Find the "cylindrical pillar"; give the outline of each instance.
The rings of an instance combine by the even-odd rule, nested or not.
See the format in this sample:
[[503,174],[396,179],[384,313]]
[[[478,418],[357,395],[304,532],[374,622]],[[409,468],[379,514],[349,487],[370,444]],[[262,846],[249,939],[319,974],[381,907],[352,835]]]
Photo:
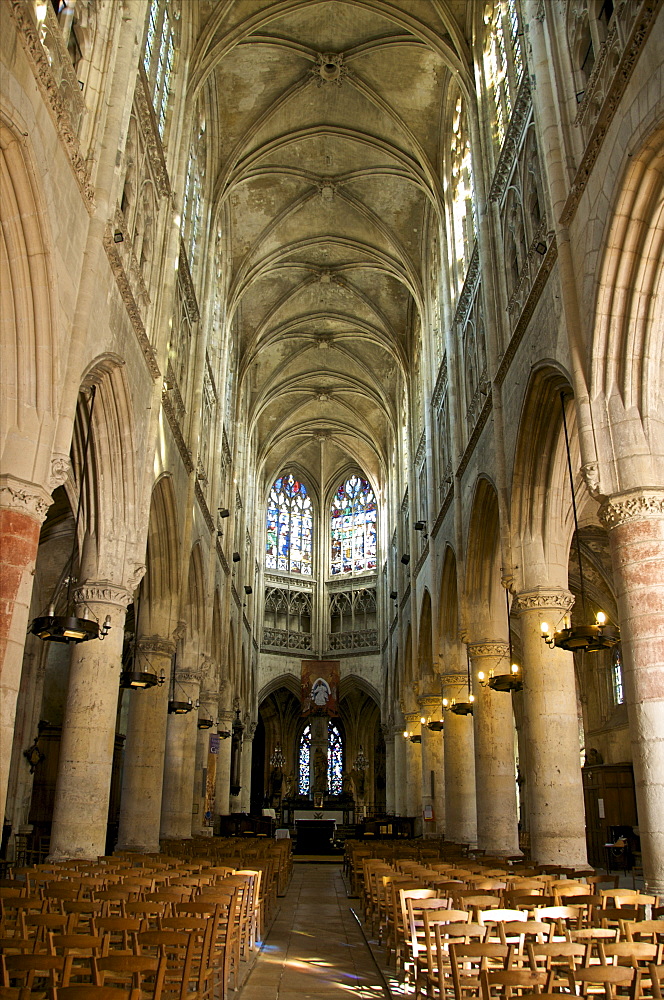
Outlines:
[[[217,764],[215,800],[217,814],[221,816],[228,816],[230,812],[230,775],[232,742],[230,736],[220,738],[219,757]],[[219,732],[230,733],[234,714],[231,710],[219,710]]]
[[[443,836],[445,827],[444,814],[443,731],[433,731],[428,728],[426,720],[439,714],[441,710],[441,696],[419,699],[421,716],[426,721],[421,726],[422,788],[423,836]],[[431,808],[432,819],[426,819],[427,806]]]
[[395,796],[394,811],[396,816],[407,816],[406,782],[407,781],[406,762],[406,741],[403,735],[403,726],[395,727],[393,742],[394,750],[394,768]]
[[241,766],[241,776],[240,807],[239,811],[243,813],[249,814],[251,807],[251,782],[252,768],[253,742],[256,726],[255,724],[248,724],[245,728],[243,736],[243,744]]
[[[476,845],[477,835],[474,745],[472,715],[459,715],[447,710],[444,725],[444,760],[446,816],[446,839],[461,844]],[[442,677],[444,697],[450,702],[455,698],[459,703],[468,699],[465,674],[447,674]]]
[[126,612],[131,595],[127,590],[106,584],[86,583],[76,594],[76,614],[82,618],[92,612],[101,624],[110,616],[111,630],[104,640],[93,639],[76,645],[72,650],[67,699],[62,731],[50,847],[50,860],[62,860],[71,858],[92,859],[105,854],[119,684]]
[[[421,744],[408,739],[404,741],[406,749],[406,797],[407,815],[415,818],[419,829],[422,812],[422,763]],[[418,712],[404,714],[405,727],[412,734],[418,737],[420,726],[420,716]]]
[[0,755],[0,804],[4,817],[14,728],[16,704],[20,682],[29,610],[41,524],[52,501],[42,487],[4,475],[0,481],[0,549],[2,553],[3,571],[0,577],[0,745],[3,749]]
[[600,518],[609,534],[620,621],[625,692],[631,736],[640,839],[646,887],[651,893],[664,893],[664,489],[633,490],[612,498],[600,509]]
[[502,641],[485,641],[468,644],[472,667],[472,685],[475,698],[473,718],[477,815],[477,846],[488,854],[496,856],[511,856],[519,853],[515,760],[515,736],[511,693],[492,690],[478,681],[478,672],[482,671],[487,679],[492,672],[497,674],[510,674],[509,644]]
[[384,726],[385,748],[385,771],[386,815],[394,815],[395,809],[394,752],[394,739],[392,733],[392,727]]
[[[192,800],[197,734],[197,710],[192,710],[185,714],[168,714],[161,814],[161,839],[189,839],[192,835]],[[186,701],[189,697],[194,705],[198,701],[200,680],[198,673],[178,670],[176,674],[176,701]]]
[[[193,792],[193,831],[198,832],[204,828],[209,829],[212,825],[212,815],[208,816],[207,802],[208,798],[208,769],[210,765],[210,735],[214,729],[197,729],[197,735]],[[217,696],[212,691],[200,691],[198,719],[216,721],[217,705]],[[212,763],[216,771],[217,758],[215,754]],[[216,772],[214,778],[214,785],[216,786]]]
[[570,611],[574,599],[569,591],[537,589],[517,595],[513,608],[520,618],[521,627],[524,718],[528,751],[525,778],[527,784],[530,817],[531,857],[535,864],[581,867],[587,865],[585,817],[580,757],[579,734],[573,655],[559,648],[551,648],[541,637],[541,621],[545,620],[555,626]]
[[138,661],[135,669],[161,676],[163,671],[164,683],[148,689],[129,692],[129,706],[117,849],[148,853],[159,852],[159,841],[166,733],[171,664],[175,646],[171,640],[155,637],[143,637],[137,644]]

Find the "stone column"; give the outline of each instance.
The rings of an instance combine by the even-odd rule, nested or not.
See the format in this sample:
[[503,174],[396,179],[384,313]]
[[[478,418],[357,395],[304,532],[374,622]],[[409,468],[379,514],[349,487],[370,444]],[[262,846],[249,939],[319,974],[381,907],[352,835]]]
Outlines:
[[[232,739],[228,737],[220,739],[219,759],[217,763],[217,774],[215,800],[217,814],[227,817],[230,813],[230,776]],[[230,710],[220,711],[218,715],[219,721],[219,731],[230,732],[234,716],[234,712]]]
[[309,721],[311,729],[310,760],[310,788],[312,792],[326,792],[327,786],[328,740],[328,716],[311,716]]
[[472,685],[475,698],[473,718],[477,814],[477,846],[488,854],[498,856],[511,856],[519,853],[515,763],[515,735],[511,693],[493,691],[487,686],[482,686],[477,679],[478,672],[482,670],[487,678],[492,671],[498,674],[510,673],[509,643],[502,641],[485,641],[467,644],[472,666]]
[[393,740],[394,752],[394,776],[395,788],[394,811],[396,816],[407,816],[406,782],[407,778],[406,765],[406,741],[403,735],[403,725],[395,727]]
[[171,667],[175,645],[173,641],[155,636],[141,638],[137,645],[138,660],[136,668],[160,676],[163,670],[164,683],[149,689],[129,692],[129,706],[117,849],[151,853],[159,851],[159,839],[169,692]]
[[[456,843],[476,845],[477,833],[473,717],[459,715],[447,710],[444,725],[444,761],[445,783],[446,838]],[[468,696],[466,687],[467,679],[465,674],[447,674],[442,677],[443,695],[450,703],[454,697],[458,701],[465,701]]]
[[[160,835],[162,839],[190,839],[192,835],[192,801],[197,735],[197,723],[198,713],[194,707],[190,712],[180,715],[174,714],[168,715],[167,726],[161,813],[161,830]],[[179,670],[176,672],[175,701],[185,701],[190,698],[194,706],[198,700],[200,685],[199,673]]]
[[[426,723],[421,723],[422,797],[422,809],[430,805],[434,816],[432,821],[423,820],[423,836],[439,836],[444,834],[444,784],[443,761],[443,734],[429,729]],[[441,697],[426,697],[419,700],[421,715],[425,720],[441,712]]]
[[0,748],[0,805],[4,815],[9,775],[17,698],[19,689],[30,604],[41,524],[52,501],[44,489],[39,485],[18,480],[11,476],[3,476],[0,480],[0,551],[2,555],[3,567],[0,576]]
[[[217,730],[213,729],[197,729],[193,791],[193,805],[192,809],[193,823],[192,829],[197,833],[209,825],[206,820],[207,776],[207,771],[209,764],[210,735]],[[217,696],[211,691],[201,691],[199,699],[199,710],[196,718],[216,720],[217,712]]]
[[393,730],[391,726],[384,726],[385,750],[385,770],[386,792],[386,811],[387,815],[393,815],[395,811],[395,798],[394,761],[395,763]]
[[647,892],[664,893],[664,489],[633,490],[613,497],[600,509],[600,518],[609,535],[621,630],[624,688],[630,728],[640,837]]
[[[406,752],[406,797],[407,815],[415,818],[417,826],[417,833],[421,832],[422,798],[422,762],[421,743],[415,743],[408,739],[404,741]],[[410,733],[417,735],[420,728],[420,716],[419,712],[404,714],[405,727]]]
[[251,790],[252,758],[253,754],[253,742],[256,726],[253,722],[245,726],[245,730],[243,736],[243,744],[241,766],[241,778],[240,807],[239,812],[250,814]]
[[87,583],[76,592],[76,615],[82,617],[93,615],[102,624],[109,615],[112,627],[104,640],[93,639],[75,645],[72,649],[66,709],[63,723],[50,845],[50,860],[62,860],[71,858],[92,859],[105,854],[110,790],[126,608],[132,597],[129,591],[106,584]]
[[521,627],[524,718],[528,751],[525,775],[530,813],[531,856],[534,864],[582,867],[587,864],[584,805],[580,756],[579,733],[573,654],[558,648],[551,648],[541,637],[541,620],[555,626],[570,612],[574,599],[569,591],[539,589],[517,595],[513,610],[519,615]]

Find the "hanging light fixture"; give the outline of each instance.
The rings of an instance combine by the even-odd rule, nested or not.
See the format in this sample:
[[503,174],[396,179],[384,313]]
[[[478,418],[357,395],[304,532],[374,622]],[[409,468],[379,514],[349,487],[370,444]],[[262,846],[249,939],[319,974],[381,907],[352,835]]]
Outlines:
[[211,718],[199,717],[197,724],[197,728],[200,730],[207,730],[213,727],[216,723]]
[[134,604],[135,611],[133,648],[130,662],[127,664],[127,668],[122,670],[120,677],[120,688],[134,690],[141,690],[165,684],[165,673],[162,667],[159,676],[150,670],[140,671],[140,658],[146,656],[138,649],[138,627],[140,612],[140,601],[138,597]]
[[[620,632],[618,627],[608,623],[606,614],[602,611],[597,611],[595,623],[572,626],[571,621],[561,629],[551,628],[547,622],[541,622],[541,637],[550,647],[557,647],[573,652],[577,651],[592,652],[610,648],[620,640]],[[587,622],[588,618],[579,532],[569,440],[565,409],[565,397],[562,391],[560,396],[567,462],[570,485],[580,579],[580,585],[583,621]]]
[[286,763],[285,755],[279,742],[275,746],[275,747],[270,757],[270,766],[277,771],[282,771]]
[[362,743],[360,744],[358,753],[355,759],[354,764],[354,769],[360,771],[364,771],[368,769],[369,765],[369,760],[364,751]]
[[519,691],[523,688],[520,666],[513,662],[513,654],[510,621],[509,593],[506,589],[507,620],[508,634],[510,673],[495,674],[492,668],[487,674],[483,671],[479,671],[477,675],[480,685],[487,686],[493,691],[508,692]]
[[[97,619],[80,618],[75,613],[75,603],[72,592],[72,584],[76,581],[73,572],[86,476],[93,415],[97,387],[93,385],[91,391],[91,400],[84,446],[79,487],[79,494],[72,543],[72,550],[62,576],[57,584],[48,606],[46,613],[35,618],[29,627],[29,631],[44,641],[53,641],[63,643],[78,643],[96,638],[104,639],[111,627],[111,617],[107,615],[102,626]],[[66,591],[63,614],[58,614],[56,610],[66,583]]]
[[186,700],[178,700],[176,697],[176,684],[184,694],[184,690],[175,677],[176,669],[175,654],[172,661],[171,677],[171,685],[170,698],[168,702],[168,714],[181,715],[187,714],[195,708],[198,709],[199,705],[198,699],[194,705],[194,703],[189,695]]
[[454,698],[450,700],[443,698],[442,702],[443,710],[450,711],[454,714],[459,715],[472,715],[474,710],[473,704],[475,699],[471,691],[470,657],[467,649],[467,677],[468,701],[458,701]]

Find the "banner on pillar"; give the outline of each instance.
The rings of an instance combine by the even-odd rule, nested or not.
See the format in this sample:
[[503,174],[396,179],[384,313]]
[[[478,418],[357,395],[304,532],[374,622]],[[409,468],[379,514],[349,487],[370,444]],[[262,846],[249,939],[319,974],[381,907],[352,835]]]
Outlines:
[[321,661],[315,660],[302,660],[301,698],[302,712],[303,716],[313,715],[336,716],[338,712],[338,693],[340,666],[340,661],[328,660]]

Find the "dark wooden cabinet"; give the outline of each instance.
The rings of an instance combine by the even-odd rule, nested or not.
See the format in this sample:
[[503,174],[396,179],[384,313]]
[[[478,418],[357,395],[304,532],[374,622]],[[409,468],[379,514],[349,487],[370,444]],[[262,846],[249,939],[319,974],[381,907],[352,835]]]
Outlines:
[[589,765],[582,769],[585,804],[588,859],[593,866],[605,868],[607,864],[607,853],[605,845],[612,840],[612,827],[626,827],[632,829],[638,825],[632,763]]

